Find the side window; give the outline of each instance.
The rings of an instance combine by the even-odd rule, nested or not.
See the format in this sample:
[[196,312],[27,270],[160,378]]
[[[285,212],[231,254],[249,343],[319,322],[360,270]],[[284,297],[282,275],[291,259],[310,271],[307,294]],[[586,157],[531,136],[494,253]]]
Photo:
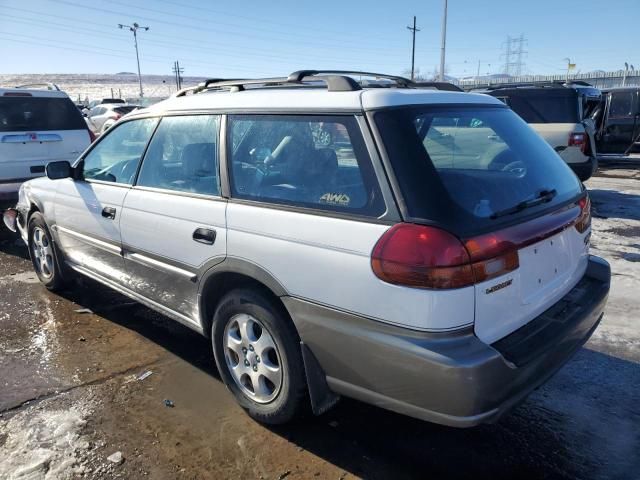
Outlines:
[[612,92],[609,114],[609,118],[620,118],[631,117],[635,113],[633,108],[634,92],[628,91]]
[[83,175],[85,179],[90,179],[127,184],[131,184],[146,146],[157,123],[157,119],[153,118],[128,121],[110,129],[88,154],[84,159]]
[[357,213],[367,215],[380,215],[384,210],[384,206],[366,147],[355,118],[349,116],[230,115],[228,126],[229,144],[231,147],[231,189],[234,197],[277,203],[291,204],[304,207]]
[[219,195],[218,167],[218,154],[217,150],[220,117],[216,115],[195,115],[191,116],[179,116],[163,118],[147,150],[136,185],[179,191],[211,195]]

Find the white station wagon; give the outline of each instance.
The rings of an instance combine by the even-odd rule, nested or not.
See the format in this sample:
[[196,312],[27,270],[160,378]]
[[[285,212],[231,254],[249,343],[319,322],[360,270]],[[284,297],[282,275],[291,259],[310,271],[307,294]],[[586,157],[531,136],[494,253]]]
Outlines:
[[[400,77],[354,72],[299,71],[282,78],[206,82],[118,122],[74,163],[57,162],[47,165],[47,177],[26,182],[20,191],[19,204],[5,214],[5,223],[22,234],[41,282],[51,290],[61,289],[73,272],[88,276],[210,337],[219,374],[241,405],[257,420],[272,424],[286,422],[310,409],[318,415],[346,396],[432,422],[463,427],[496,420],[561,367],[591,335],[601,319],[609,290],[610,268],[604,260],[589,255],[590,205],[587,193],[572,171],[532,129],[500,101],[489,96],[424,88]],[[385,81],[363,85],[354,79],[368,75]]]

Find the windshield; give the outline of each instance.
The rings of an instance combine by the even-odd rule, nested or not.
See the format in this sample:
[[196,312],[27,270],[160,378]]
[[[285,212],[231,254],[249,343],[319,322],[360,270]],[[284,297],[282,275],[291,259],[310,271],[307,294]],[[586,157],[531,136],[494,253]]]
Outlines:
[[508,108],[486,106],[393,109],[376,113],[375,118],[411,217],[439,222],[448,225],[456,232],[489,228],[524,216],[531,215],[574,198],[581,193],[581,184],[557,153],[521,119]]

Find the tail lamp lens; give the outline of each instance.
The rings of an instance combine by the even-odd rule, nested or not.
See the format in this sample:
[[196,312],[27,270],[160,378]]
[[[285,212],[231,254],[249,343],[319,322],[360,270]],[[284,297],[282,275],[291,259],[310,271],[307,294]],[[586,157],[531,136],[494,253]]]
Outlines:
[[576,220],[575,227],[580,233],[584,233],[591,225],[591,203],[589,198],[590,197],[586,196],[579,200],[578,204],[580,208],[580,214]]
[[568,146],[576,146],[580,147],[581,151],[584,153],[587,147],[588,143],[588,138],[586,133],[578,132],[573,132],[569,136]]
[[[473,240],[469,240],[464,244],[456,237],[442,229],[426,226],[401,223],[391,228],[380,238],[373,251],[371,261],[373,270],[377,277],[390,283],[420,288],[437,289],[445,289],[460,288],[501,275],[519,267],[517,250],[513,248],[507,251],[495,247],[494,243],[499,241],[496,236],[484,236]],[[491,246],[489,250],[484,249],[485,244]]]

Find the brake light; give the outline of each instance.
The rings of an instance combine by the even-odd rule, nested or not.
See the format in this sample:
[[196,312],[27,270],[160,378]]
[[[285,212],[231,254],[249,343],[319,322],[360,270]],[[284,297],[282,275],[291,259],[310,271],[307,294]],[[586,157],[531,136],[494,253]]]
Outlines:
[[475,245],[471,239],[464,244],[456,237],[442,229],[419,225],[400,223],[385,232],[374,248],[371,259],[372,268],[376,276],[382,280],[390,283],[420,288],[437,289],[460,288],[501,275],[519,267],[517,251],[511,243],[508,249],[503,249],[504,245],[497,247],[500,242],[497,236],[479,237]]
[[3,96],[8,97],[32,97],[32,95],[31,93],[23,92],[5,92],[3,95]]
[[574,132],[569,135],[568,146],[578,146],[584,154],[589,143],[587,134],[582,132]]
[[579,233],[583,233],[590,227],[591,221],[591,203],[589,198],[590,197],[586,196],[578,201],[578,205],[580,208],[580,214],[576,221],[575,226]]

